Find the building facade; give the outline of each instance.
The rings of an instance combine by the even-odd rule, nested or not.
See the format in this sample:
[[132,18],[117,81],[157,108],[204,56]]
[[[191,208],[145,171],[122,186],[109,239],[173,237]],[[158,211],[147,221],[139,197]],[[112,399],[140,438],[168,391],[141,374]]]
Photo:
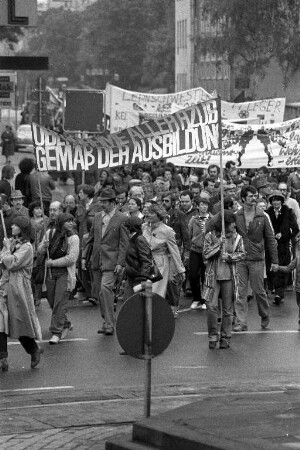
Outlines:
[[209,21],[203,20],[201,10],[201,0],[175,0],[176,42],[175,71],[175,81],[176,91],[184,90],[200,86],[210,93],[216,91],[225,100],[229,100],[231,95],[230,88],[230,69],[228,64],[221,58],[217,58],[212,54],[208,54],[204,55],[199,47],[196,37],[200,34],[214,33],[218,33],[218,28],[212,26]]
[[[203,0],[175,0],[175,31],[176,35],[175,76],[175,90],[179,91],[199,87],[204,88],[208,93],[217,92],[223,100],[241,102],[252,97],[253,93],[253,80],[247,78],[241,79],[232,71],[225,58],[219,57],[208,53],[204,55],[196,36],[220,33],[220,27],[213,27],[209,20],[204,20],[202,16],[202,8]],[[271,61],[271,65],[267,68],[265,77],[255,87],[255,99],[261,99],[281,97],[286,97],[286,118],[298,117],[300,112],[300,72],[295,73],[286,86],[280,67],[275,61]]]

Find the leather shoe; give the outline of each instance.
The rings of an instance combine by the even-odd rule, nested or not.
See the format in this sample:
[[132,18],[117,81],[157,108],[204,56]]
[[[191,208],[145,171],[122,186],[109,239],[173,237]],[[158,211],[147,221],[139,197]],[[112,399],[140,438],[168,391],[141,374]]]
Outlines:
[[96,332],[99,334],[106,334],[106,329],[102,329],[104,328],[100,329]]
[[108,329],[105,331],[105,335],[114,335],[114,329]]
[[261,326],[263,329],[267,329],[269,325],[270,321],[270,318],[271,317],[267,316],[261,319]]
[[31,368],[36,368],[40,361],[40,356],[44,351],[44,349],[38,347],[34,353],[32,354],[31,355]]

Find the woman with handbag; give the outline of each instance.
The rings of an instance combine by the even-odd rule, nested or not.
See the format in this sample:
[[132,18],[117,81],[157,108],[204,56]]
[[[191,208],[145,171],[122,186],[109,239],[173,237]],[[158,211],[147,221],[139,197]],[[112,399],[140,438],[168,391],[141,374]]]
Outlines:
[[143,225],[143,234],[147,241],[150,247],[156,264],[163,277],[161,280],[153,284],[152,292],[161,295],[165,299],[170,270],[170,261],[174,262],[175,269],[178,273],[174,275],[184,281],[185,277],[185,271],[175,238],[175,234],[174,230],[163,222],[166,215],[165,207],[157,204],[151,204],[148,209],[145,219],[147,221]]
[[7,337],[18,339],[27,353],[31,355],[31,368],[35,368],[40,363],[40,356],[43,351],[36,342],[36,339],[42,340],[41,329],[35,310],[31,286],[31,274],[33,262],[33,249],[30,243],[31,230],[30,219],[24,216],[19,216],[14,219],[12,226],[12,239],[4,238],[3,249],[0,254],[0,258],[3,270],[0,282],[0,371],[7,371],[8,367],[7,356],[8,358]]
[[236,262],[242,260],[245,254],[242,237],[236,232],[235,225],[235,214],[229,210],[224,210],[225,232],[225,236],[221,237],[222,227],[222,218],[220,212],[214,218],[212,231],[206,234],[204,242],[203,253],[203,257],[207,262],[203,294],[207,307],[207,319],[209,346],[210,349],[215,349],[219,340],[219,326],[218,322],[219,314],[219,298],[221,298],[222,320],[221,324],[219,349],[229,349],[230,347],[234,301],[236,297],[237,287]]

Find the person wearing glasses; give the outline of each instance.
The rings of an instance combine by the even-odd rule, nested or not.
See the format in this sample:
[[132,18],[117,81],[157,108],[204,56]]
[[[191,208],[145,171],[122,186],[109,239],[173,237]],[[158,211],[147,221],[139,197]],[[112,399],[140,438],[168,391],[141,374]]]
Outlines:
[[272,226],[269,218],[262,209],[257,208],[257,192],[255,186],[244,186],[241,191],[242,208],[237,211],[236,216],[236,224],[237,232],[242,236],[246,253],[245,259],[237,263],[237,270],[239,282],[238,287],[238,296],[235,307],[236,315],[236,324],[232,331],[239,332],[248,330],[247,322],[248,308],[247,293],[248,295],[248,281],[249,281],[256,299],[259,313],[261,320],[261,327],[265,330],[268,326],[270,321],[269,308],[269,301],[264,286],[264,257],[266,248],[270,259],[271,270],[278,268],[278,259],[277,244]]

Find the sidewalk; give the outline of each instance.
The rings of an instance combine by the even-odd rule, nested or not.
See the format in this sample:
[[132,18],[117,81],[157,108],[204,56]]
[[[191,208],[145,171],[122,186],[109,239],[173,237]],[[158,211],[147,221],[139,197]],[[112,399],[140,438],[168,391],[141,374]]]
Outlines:
[[[106,389],[100,391],[58,391],[50,393],[45,391],[31,392],[0,392],[0,450],[81,449],[104,449],[106,441],[114,439],[118,435],[124,433],[130,435],[132,431],[132,423],[143,420],[144,394],[143,385],[136,388],[126,388],[118,387]],[[207,383],[197,385],[163,386],[153,387],[152,394],[151,420],[158,420],[153,417],[165,413],[171,417],[178,416],[176,408],[188,405],[192,408],[200,403],[207,404],[216,402],[224,408],[228,405],[242,404],[242,399],[256,399],[248,402],[255,405],[259,399],[260,408],[266,409],[270,415],[275,404],[273,399],[285,396],[291,402],[300,399],[300,385],[286,386],[268,386],[254,384],[240,387],[230,386],[229,381],[227,387],[211,386]],[[185,417],[184,407],[180,413],[182,417],[175,420],[184,423]],[[186,418],[190,416],[191,409],[187,409]],[[289,422],[286,420],[282,422],[287,426]]]

